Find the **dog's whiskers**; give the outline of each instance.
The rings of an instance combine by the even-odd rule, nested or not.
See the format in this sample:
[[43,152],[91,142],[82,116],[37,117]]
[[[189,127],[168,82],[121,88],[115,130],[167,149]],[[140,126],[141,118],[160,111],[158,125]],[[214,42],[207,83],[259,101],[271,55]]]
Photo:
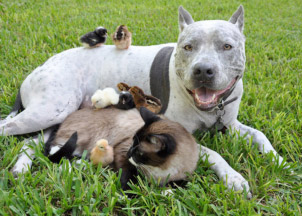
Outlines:
[[239,71],[244,70],[244,66],[236,66],[238,67],[234,66],[227,66],[224,68],[228,69],[239,70],[241,70]]

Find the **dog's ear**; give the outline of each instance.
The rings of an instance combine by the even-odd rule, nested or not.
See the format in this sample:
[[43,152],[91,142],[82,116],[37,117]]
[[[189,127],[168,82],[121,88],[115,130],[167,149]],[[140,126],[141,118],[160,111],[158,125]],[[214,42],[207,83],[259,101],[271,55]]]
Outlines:
[[185,10],[182,6],[180,6],[178,12],[179,10],[179,28],[181,33],[186,26],[191,24],[194,23],[194,19],[193,21],[192,17],[189,12]]
[[244,26],[244,9],[242,5],[240,5],[237,10],[232,16],[229,20],[229,22],[233,23],[234,24],[239,28],[240,32],[243,32]]

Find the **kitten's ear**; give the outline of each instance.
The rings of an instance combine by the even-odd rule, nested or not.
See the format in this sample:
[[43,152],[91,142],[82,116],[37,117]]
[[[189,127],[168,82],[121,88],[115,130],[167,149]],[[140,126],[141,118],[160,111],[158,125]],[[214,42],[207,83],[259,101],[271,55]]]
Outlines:
[[147,109],[148,108],[142,107],[140,109],[140,114],[146,125],[152,124],[152,123],[160,120],[160,117],[159,117],[155,114]]
[[175,151],[176,147],[176,143],[174,138],[171,135],[167,134],[158,134],[156,135],[152,135],[151,139],[150,137],[150,142],[155,145],[158,151],[158,153],[161,157],[165,157],[171,154]]

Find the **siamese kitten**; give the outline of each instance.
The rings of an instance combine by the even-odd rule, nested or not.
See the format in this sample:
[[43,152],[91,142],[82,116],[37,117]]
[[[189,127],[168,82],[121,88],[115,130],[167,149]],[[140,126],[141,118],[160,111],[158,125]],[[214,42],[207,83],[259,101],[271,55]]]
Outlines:
[[59,161],[60,157],[68,152],[62,153],[61,149],[70,151],[68,158],[71,156],[81,156],[84,150],[88,151],[87,159],[91,151],[99,139],[106,139],[114,150],[114,161],[110,166],[117,171],[122,168],[121,184],[123,189],[126,189],[128,181],[137,175],[137,169],[141,170],[148,178],[153,178],[163,184],[166,182],[184,180],[187,173],[192,173],[195,169],[199,158],[198,153],[199,151],[198,146],[190,133],[178,123],[171,121],[164,117],[156,115],[144,107],[140,108],[140,112],[136,109],[122,110],[112,107],[100,110],[86,109],[81,109],[71,114],[60,126],[56,133],[49,140],[46,144],[45,154]]

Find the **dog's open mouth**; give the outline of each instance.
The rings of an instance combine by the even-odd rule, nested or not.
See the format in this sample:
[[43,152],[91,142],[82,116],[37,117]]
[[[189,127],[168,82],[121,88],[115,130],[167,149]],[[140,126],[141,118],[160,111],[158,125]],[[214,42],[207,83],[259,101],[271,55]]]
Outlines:
[[232,80],[228,86],[224,89],[220,90],[214,90],[204,87],[200,87],[193,90],[186,90],[193,96],[195,103],[195,104],[199,109],[204,110],[210,110],[212,109],[219,104],[219,103],[224,96],[229,94],[232,90],[238,78],[237,76],[236,78]]

